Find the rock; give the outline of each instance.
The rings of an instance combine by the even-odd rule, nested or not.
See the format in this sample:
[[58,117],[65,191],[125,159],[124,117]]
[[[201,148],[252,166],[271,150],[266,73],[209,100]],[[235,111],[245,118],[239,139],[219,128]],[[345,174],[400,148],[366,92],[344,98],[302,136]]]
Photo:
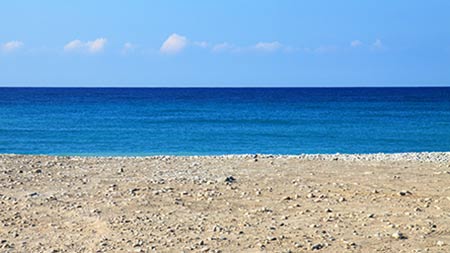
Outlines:
[[33,192],[29,194],[29,197],[35,197],[39,196],[39,193],[35,192]]
[[259,209],[260,212],[271,213],[272,211],[272,210],[266,207],[261,207],[263,208]]
[[131,188],[133,189],[129,189],[129,193],[134,196],[136,195],[136,193],[141,189],[137,188]]
[[325,246],[323,244],[319,243],[317,244],[315,244],[311,246],[311,250],[319,250],[323,248]]
[[400,196],[405,196],[413,194],[411,192],[406,190],[403,190],[398,193]]
[[227,176],[224,180],[225,183],[233,183],[237,180],[232,176]]
[[396,232],[394,232],[391,236],[395,239],[401,240],[406,239],[408,238],[402,233],[398,231]]
[[267,238],[268,241],[273,241],[277,240],[277,238],[272,236],[270,236],[268,237]]
[[436,245],[441,247],[444,246],[445,246],[445,242],[441,241],[437,241]]
[[299,248],[301,248],[303,245],[301,243],[297,242],[295,244],[294,242],[294,247]]

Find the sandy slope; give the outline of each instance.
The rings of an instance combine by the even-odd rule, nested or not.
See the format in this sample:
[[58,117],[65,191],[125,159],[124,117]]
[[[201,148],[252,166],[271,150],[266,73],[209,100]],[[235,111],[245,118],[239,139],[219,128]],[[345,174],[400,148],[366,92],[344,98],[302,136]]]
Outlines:
[[60,157],[0,155],[0,252],[244,252],[297,252],[308,251],[331,252],[450,252],[450,166],[448,153],[422,155],[324,156],[279,157],[273,156],[103,158]]

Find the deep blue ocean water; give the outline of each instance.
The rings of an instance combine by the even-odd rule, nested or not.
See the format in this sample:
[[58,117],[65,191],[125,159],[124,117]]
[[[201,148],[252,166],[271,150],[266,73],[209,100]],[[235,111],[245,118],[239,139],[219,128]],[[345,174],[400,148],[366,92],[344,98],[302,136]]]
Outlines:
[[432,151],[450,151],[450,88],[240,88],[215,89],[191,88],[0,88],[0,153],[78,155],[154,155],[159,154],[196,155],[258,153],[283,154],[316,153],[358,153]]

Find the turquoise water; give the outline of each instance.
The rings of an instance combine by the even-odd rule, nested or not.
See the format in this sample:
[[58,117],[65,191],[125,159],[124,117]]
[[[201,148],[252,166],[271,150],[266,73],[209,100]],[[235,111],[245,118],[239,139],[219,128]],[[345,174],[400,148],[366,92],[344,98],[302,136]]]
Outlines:
[[0,153],[79,155],[153,155],[157,154],[196,155],[256,153],[287,154],[312,153],[358,153],[432,151],[450,151],[450,88],[273,88],[249,89],[231,88],[227,89],[171,88],[124,89],[110,88],[0,88]]

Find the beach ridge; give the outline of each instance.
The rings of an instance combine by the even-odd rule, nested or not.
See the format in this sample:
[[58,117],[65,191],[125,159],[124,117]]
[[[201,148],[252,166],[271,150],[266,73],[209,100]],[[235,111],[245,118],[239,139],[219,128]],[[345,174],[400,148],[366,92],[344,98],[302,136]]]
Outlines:
[[283,158],[296,158],[302,160],[337,160],[335,159],[346,161],[412,161],[435,162],[450,162],[450,151],[447,152],[409,152],[387,153],[379,152],[381,153],[346,153],[324,154],[301,154],[295,155],[273,154],[261,154],[257,153],[253,154],[234,154],[212,155],[148,155],[136,156],[108,155],[104,156],[100,155],[59,155],[27,154],[0,154],[0,157],[32,157],[41,158],[57,157],[64,158],[62,157],[79,158],[89,158],[91,159],[96,158],[103,159],[101,158],[124,159],[150,159],[173,158],[184,158],[188,159],[205,158],[221,159],[240,158],[244,159],[257,157],[262,158],[274,158],[278,159]]

